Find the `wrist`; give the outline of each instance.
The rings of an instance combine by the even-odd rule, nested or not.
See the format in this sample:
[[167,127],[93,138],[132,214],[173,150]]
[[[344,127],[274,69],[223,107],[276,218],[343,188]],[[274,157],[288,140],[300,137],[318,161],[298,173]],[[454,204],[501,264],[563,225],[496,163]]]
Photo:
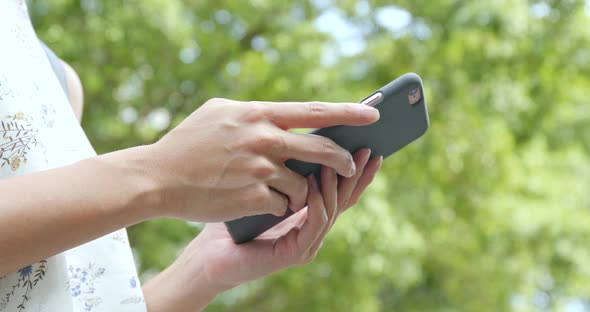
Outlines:
[[93,159],[99,166],[110,178],[116,186],[122,188],[120,193],[124,195],[122,207],[128,212],[139,216],[138,222],[162,216],[161,209],[163,200],[162,191],[163,187],[161,181],[157,179],[157,175],[153,174],[153,170],[150,159],[150,146],[139,146],[111,153],[105,154]]
[[213,301],[222,290],[208,283],[207,279],[199,272],[188,272],[181,267],[176,262],[146,283],[143,288],[144,296],[146,303],[149,312],[178,311],[200,311]]

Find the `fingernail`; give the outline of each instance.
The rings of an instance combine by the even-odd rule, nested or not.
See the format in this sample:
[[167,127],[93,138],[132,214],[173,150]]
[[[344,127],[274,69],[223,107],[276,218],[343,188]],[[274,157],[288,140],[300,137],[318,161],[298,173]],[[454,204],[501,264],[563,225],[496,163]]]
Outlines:
[[353,176],[355,174],[356,170],[356,166],[354,161],[353,160],[352,165],[350,169],[350,173],[349,177]]
[[367,148],[366,151],[367,155],[366,158],[369,159],[371,155],[372,151],[370,148]]
[[380,114],[379,110],[373,107],[365,105],[359,105],[360,109],[360,112],[361,116],[370,120],[377,120],[380,118]]
[[383,161],[383,156],[379,156],[378,165],[377,163],[377,168],[380,169]]

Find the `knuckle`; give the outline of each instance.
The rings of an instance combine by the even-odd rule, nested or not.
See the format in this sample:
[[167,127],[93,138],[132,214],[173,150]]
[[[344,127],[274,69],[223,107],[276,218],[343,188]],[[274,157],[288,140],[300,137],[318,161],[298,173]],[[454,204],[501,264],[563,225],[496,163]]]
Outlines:
[[306,193],[307,191],[308,181],[307,183],[307,178],[300,174],[295,171],[292,170],[285,165],[283,163],[283,169],[287,171],[283,174],[287,177],[288,177],[289,181],[294,187],[293,191],[300,193]]
[[272,108],[269,106],[262,103],[256,102],[248,102],[248,106],[246,110],[243,115],[243,119],[248,122],[258,122],[269,119],[272,113]]
[[268,179],[273,176],[276,170],[275,165],[271,162],[263,158],[260,158],[252,167],[252,172],[251,173],[253,177],[260,180],[264,180]]
[[308,102],[307,105],[307,109],[310,114],[314,117],[317,117],[325,115],[326,111],[326,105],[323,103],[314,101],[312,102]]
[[261,183],[259,187],[258,187],[252,192],[251,197],[251,201],[256,204],[260,205],[260,203],[267,203],[270,196],[270,191],[266,185],[262,184]]
[[320,146],[319,150],[324,156],[328,156],[328,157],[332,156],[337,155],[339,150],[336,144],[332,140],[325,138],[320,138],[320,143],[319,141]]
[[343,104],[343,109],[346,115],[349,116],[356,117],[360,117],[361,115],[358,105],[350,104],[345,104],[344,106]]
[[287,213],[288,207],[288,200],[285,198],[283,198],[283,204],[282,202],[281,206],[277,207],[276,212],[277,212],[277,216],[283,216]]
[[254,145],[264,150],[268,151],[272,154],[282,153],[287,147],[287,143],[284,137],[281,133],[273,132],[268,132],[268,131],[264,133],[258,134],[254,140]]
[[268,204],[271,207],[268,207],[268,211],[272,211],[276,216],[283,216],[287,212],[288,206],[288,200],[285,196],[279,195],[280,199],[280,204],[275,201],[269,201]]
[[210,99],[205,102],[205,105],[213,105],[227,101],[227,99],[214,97]]
[[252,102],[248,102],[248,109],[244,110],[242,114],[241,119],[246,122],[255,122],[259,120],[261,115],[260,111],[259,106],[258,104]]
[[281,132],[274,134],[272,142],[271,151],[274,154],[279,154],[287,150],[287,142],[285,137]]
[[276,135],[266,132],[259,132],[254,136],[253,140],[253,144],[258,147],[265,149],[266,149],[270,148],[276,144],[277,140],[277,139]]
[[258,103],[258,110],[260,115],[265,119],[270,119],[272,116],[274,112],[274,108],[275,106],[262,103]]

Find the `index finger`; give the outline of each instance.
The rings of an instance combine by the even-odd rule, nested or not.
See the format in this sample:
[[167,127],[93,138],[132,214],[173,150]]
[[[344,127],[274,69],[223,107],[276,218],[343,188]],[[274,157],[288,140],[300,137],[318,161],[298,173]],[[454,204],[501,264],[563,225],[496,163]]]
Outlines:
[[321,128],[339,125],[345,125],[358,126],[371,124],[375,122],[379,119],[379,111],[373,107],[356,103],[339,103],[317,102],[284,102],[280,103],[270,102],[261,102],[267,109],[269,119],[276,125],[283,129],[298,128]]

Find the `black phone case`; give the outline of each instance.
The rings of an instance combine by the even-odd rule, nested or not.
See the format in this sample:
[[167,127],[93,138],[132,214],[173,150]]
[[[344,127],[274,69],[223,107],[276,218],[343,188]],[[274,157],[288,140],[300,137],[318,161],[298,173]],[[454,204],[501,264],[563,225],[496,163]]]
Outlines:
[[[311,132],[329,138],[352,153],[363,148],[370,148],[372,152],[372,157],[381,155],[385,158],[417,139],[425,133],[429,126],[429,121],[422,83],[419,75],[408,73],[396,79],[372,94],[360,102],[375,107],[380,111],[380,120],[373,124],[365,126],[337,126],[319,129]],[[285,216],[279,217],[270,214],[245,217],[226,222],[227,229],[233,240],[237,243],[243,243],[251,240],[292,215],[292,211],[288,210]],[[296,160],[286,160],[285,165],[292,170],[304,176],[312,174],[319,178],[321,166]]]

